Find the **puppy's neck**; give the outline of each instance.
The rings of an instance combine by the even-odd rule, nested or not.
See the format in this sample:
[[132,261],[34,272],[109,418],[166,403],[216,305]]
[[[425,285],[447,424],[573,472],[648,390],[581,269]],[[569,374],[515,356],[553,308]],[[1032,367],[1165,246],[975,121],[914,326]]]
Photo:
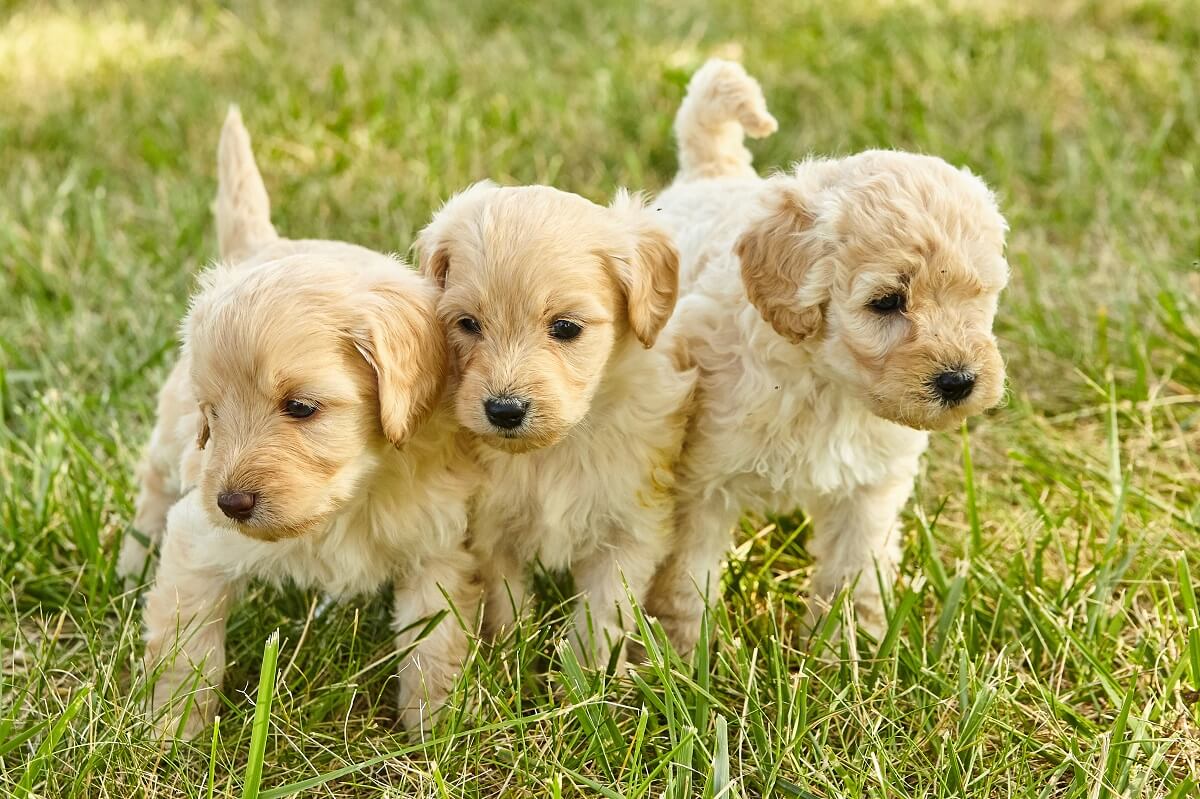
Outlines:
[[460,468],[455,464],[469,461],[465,436],[456,421],[448,394],[439,403],[429,416],[399,448],[384,440],[377,445],[378,462],[369,479],[374,483],[386,484],[398,477],[414,480],[435,470]]
[[668,398],[664,396],[665,384],[669,382],[668,373],[673,370],[673,365],[661,342],[653,348],[646,348],[631,335],[615,346],[606,365],[604,373],[584,422],[592,427],[602,427],[613,415],[630,407],[660,403]]

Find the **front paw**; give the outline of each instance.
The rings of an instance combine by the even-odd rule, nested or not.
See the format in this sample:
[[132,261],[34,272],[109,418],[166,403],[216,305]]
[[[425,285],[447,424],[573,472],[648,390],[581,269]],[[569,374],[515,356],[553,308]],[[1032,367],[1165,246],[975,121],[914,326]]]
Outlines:
[[156,696],[150,711],[150,720],[160,745],[167,749],[177,740],[193,740],[211,726],[214,713],[208,702],[203,701],[203,697],[196,694],[165,699],[160,699],[156,688]]
[[[844,631],[854,629],[866,632],[876,641],[881,640],[887,628],[887,618],[882,600],[878,595],[855,596],[852,603],[853,611],[844,603],[835,609],[830,599],[818,595],[809,598],[802,626],[803,633],[811,640],[821,636],[827,645],[836,645],[841,639]],[[831,616],[836,614],[837,618],[831,621]]]
[[577,661],[586,668],[595,669],[607,669],[612,661],[616,648],[616,667],[619,672],[625,664],[625,652],[626,636],[623,629],[615,625],[596,626],[589,624],[587,620],[580,619],[569,636],[569,643]]
[[885,609],[881,598],[877,596],[869,596],[867,597],[856,597],[854,601],[855,616],[858,629],[866,632],[877,642],[882,640],[888,626],[888,622]]
[[150,549],[139,539],[140,534],[135,531],[129,530],[123,539],[116,566],[117,575],[125,580],[126,585],[131,587],[138,584],[145,570]]
[[703,608],[700,613],[687,613],[668,615],[659,615],[657,619],[675,652],[685,659],[693,654],[699,639],[703,616]]
[[402,684],[398,695],[400,719],[409,740],[413,743],[420,743],[431,738],[436,724],[439,719],[449,697],[449,691],[435,688],[431,690],[423,686],[417,689],[407,688]]

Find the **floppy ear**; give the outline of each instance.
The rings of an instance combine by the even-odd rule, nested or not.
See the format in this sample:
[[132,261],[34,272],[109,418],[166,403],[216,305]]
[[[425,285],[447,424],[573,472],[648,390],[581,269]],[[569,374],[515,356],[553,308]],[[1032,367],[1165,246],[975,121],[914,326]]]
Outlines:
[[633,238],[630,250],[619,255],[611,255],[616,278],[626,298],[629,323],[634,334],[646,348],[652,347],[671,316],[677,300],[679,257],[670,235],[653,221],[652,213],[644,207],[642,199],[622,190],[617,195],[610,208],[619,215],[621,224],[628,229]]
[[210,429],[206,413],[201,408],[199,416],[199,428],[197,433],[196,444],[198,450],[204,450],[210,438]]
[[414,280],[410,287],[391,283],[373,286],[362,307],[365,318],[362,329],[354,332],[354,344],[376,374],[380,421],[385,437],[396,447],[401,447],[427,419],[441,398],[447,378],[447,349],[444,334],[436,315],[436,299],[432,289]]
[[418,270],[440,289],[445,288],[450,265],[448,244],[456,235],[456,227],[464,223],[464,215],[471,209],[482,203],[498,189],[495,183],[485,180],[474,184],[450,198],[434,216],[430,223],[420,232],[414,244],[418,252]]
[[419,266],[421,273],[439,288],[444,290],[449,269],[449,253],[445,246],[438,243],[431,251],[427,251],[425,243],[419,241],[420,255]]
[[741,235],[733,248],[741,263],[742,280],[749,300],[778,334],[795,343],[819,334],[823,327],[825,306],[828,300],[832,264],[825,258],[831,248],[812,208],[791,187],[776,188],[765,204],[765,210]]

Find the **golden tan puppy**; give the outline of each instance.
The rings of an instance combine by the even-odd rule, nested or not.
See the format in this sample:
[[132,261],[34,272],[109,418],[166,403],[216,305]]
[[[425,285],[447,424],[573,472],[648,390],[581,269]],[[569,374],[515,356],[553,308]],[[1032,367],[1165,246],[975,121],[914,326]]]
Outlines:
[[[433,285],[392,258],[341,242],[281,240],[270,225],[266,195],[238,114],[232,111],[221,135],[217,212],[222,254],[228,262],[207,271],[184,324],[182,355],[162,393],[159,416],[144,471],[137,518],[152,539],[165,522],[158,572],[146,599],[147,668],[162,732],[193,735],[211,720],[224,669],[225,621],[241,588],[251,577],[316,587],[338,598],[371,593],[390,581],[394,586],[397,644],[406,654],[400,673],[400,702],[406,726],[418,733],[447,695],[468,651],[467,633],[451,613],[428,632],[421,621],[446,610],[448,597],[469,621],[481,598],[465,541],[468,499],[477,473],[444,398],[448,361]],[[132,539],[122,557],[124,568],[137,570],[145,549]]]
[[694,375],[678,371],[669,355],[654,344],[675,303],[677,256],[671,242],[640,202],[622,193],[609,208],[548,187],[502,188],[483,182],[450,200],[419,237],[422,270],[444,289],[438,308],[461,376],[454,403],[458,419],[476,438],[486,477],[473,506],[471,539],[488,588],[485,623],[493,633],[511,623],[525,601],[524,566],[537,559],[550,568],[572,570],[581,596],[574,642],[585,661],[602,665],[631,622],[630,593],[639,602],[666,547],[673,511],[673,466],[680,444]]
[[929,430],[948,429],[1001,399],[1005,370],[991,328],[1008,272],[1003,250],[1006,225],[989,190],[980,179],[935,157],[876,150],[841,159],[810,159],[766,180],[756,176],[740,132],[762,135],[775,129],[757,83],[734,62],[710,61],[693,78],[676,121],[682,169],[674,185],[655,201],[681,249],[681,300],[668,332],[700,370],[697,402],[679,469],[679,506],[675,549],[656,578],[648,604],[681,650],[693,647],[706,601],[719,589],[719,566],[741,512],[805,508],[812,520],[815,613],[841,589],[852,585],[859,621],[877,634],[883,629],[882,591],[890,587],[900,556],[898,515],[910,495]]

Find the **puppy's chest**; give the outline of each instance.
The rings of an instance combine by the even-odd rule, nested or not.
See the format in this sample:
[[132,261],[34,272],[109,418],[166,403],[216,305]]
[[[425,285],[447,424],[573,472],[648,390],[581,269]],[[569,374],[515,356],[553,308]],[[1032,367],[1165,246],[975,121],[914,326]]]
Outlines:
[[571,562],[611,543],[615,536],[634,527],[663,526],[670,510],[667,500],[671,478],[669,471],[659,466],[635,444],[613,441],[584,447],[581,442],[572,442],[569,448],[520,456],[501,456],[489,462],[487,486],[478,497],[475,510],[477,543],[487,549],[498,544],[514,552],[522,561],[540,560],[548,569],[570,568]]
[[780,380],[749,401],[729,406],[721,434],[710,439],[708,450],[716,461],[725,461],[727,487],[743,505],[765,509],[786,509],[817,495],[835,495],[880,482],[901,471],[913,471],[927,440],[926,434],[883,422],[830,386],[808,380],[802,389],[793,386],[786,390]]
[[278,582],[291,582],[306,588],[316,588],[336,597],[346,597],[374,592],[386,583],[406,576],[419,566],[421,559],[431,552],[445,546],[453,536],[455,527],[465,528],[465,506],[438,509],[414,507],[396,508],[386,503],[363,503],[352,512],[342,514],[320,535],[264,545],[267,549],[257,561],[258,576]]

